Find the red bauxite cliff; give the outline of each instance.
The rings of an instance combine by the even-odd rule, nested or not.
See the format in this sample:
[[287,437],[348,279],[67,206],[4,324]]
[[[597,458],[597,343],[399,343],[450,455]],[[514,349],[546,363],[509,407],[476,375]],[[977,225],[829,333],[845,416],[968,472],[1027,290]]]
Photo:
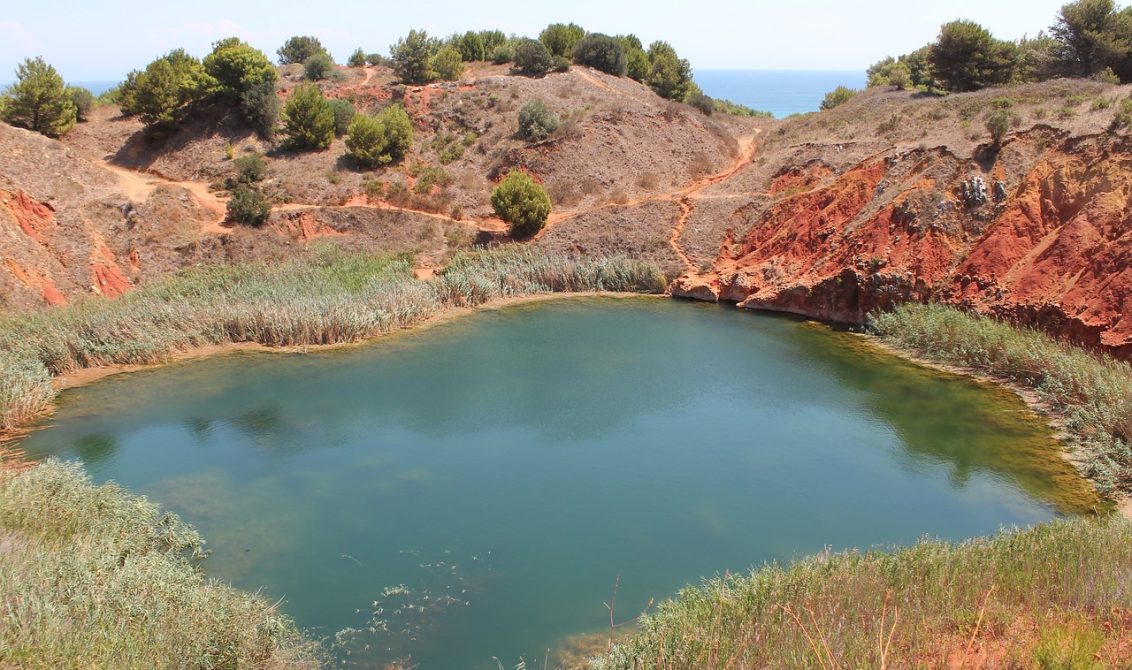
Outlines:
[[1124,358],[1132,357],[1132,139],[1106,134],[1072,139],[1050,127],[1038,127],[1014,137],[999,151],[983,146],[968,160],[941,149],[912,149],[868,157],[836,174],[821,163],[785,169],[771,181],[768,193],[778,198],[761,210],[744,235],[729,232],[710,270],[683,276],[673,284],[673,294],[700,299],[735,301],[742,307],[795,313],[839,322],[862,323],[874,311],[907,301],[940,301],[1030,324],[1088,345],[1103,347]]

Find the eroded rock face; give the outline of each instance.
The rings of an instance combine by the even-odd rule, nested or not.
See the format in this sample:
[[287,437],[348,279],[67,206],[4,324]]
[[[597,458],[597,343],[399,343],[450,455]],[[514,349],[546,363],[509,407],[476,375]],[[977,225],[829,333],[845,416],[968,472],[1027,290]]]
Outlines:
[[[867,159],[852,168],[814,183],[796,177],[801,171],[784,172],[793,184],[806,183],[810,188],[773,200],[739,238],[727,237],[709,274],[679,278],[671,287],[674,295],[707,300],[731,300],[743,307],[788,312],[841,322],[863,323],[870,313],[910,301],[940,301],[1015,320],[1091,346],[1103,347],[1126,359],[1132,352],[1132,140],[1103,136],[1071,140],[1060,138],[1046,149],[1050,139],[1022,136],[1009,161],[964,160],[943,150],[920,150]],[[991,197],[972,198],[972,183],[979,193],[991,184]]]

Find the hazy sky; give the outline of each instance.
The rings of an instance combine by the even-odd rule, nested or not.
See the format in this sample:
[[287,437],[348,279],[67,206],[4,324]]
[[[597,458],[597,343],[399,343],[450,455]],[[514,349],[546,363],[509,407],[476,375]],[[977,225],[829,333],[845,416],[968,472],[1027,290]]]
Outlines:
[[426,0],[422,1],[286,0],[188,0],[184,2],[112,0],[69,2],[10,2],[0,14],[0,81],[11,80],[15,65],[26,56],[42,55],[71,81],[118,79],[172,48],[181,46],[198,55],[206,54],[212,41],[231,35],[240,36],[271,55],[290,34],[315,34],[340,62],[358,45],[371,52],[387,53],[390,44],[414,26],[441,36],[468,29],[494,28],[534,36],[550,22],[573,21],[596,33],[634,32],[645,42],[666,39],[698,69],[797,69],[860,70],[886,55],[906,52],[933,40],[941,24],[960,17],[978,21],[1003,38],[1017,38],[1049,27],[1064,0],[756,0],[745,3],[737,0],[576,0],[540,1]]

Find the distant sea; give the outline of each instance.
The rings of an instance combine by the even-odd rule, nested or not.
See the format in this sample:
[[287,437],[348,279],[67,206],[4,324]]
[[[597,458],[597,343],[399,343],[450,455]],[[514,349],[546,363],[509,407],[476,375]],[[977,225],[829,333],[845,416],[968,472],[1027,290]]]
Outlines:
[[[66,81],[68,85],[83,87],[88,89],[96,96],[101,94],[118,85],[120,81]],[[7,89],[13,82],[7,82],[5,83],[0,83],[0,91]]]
[[772,113],[776,118],[783,118],[792,114],[818,111],[825,94],[839,86],[862,89],[867,81],[864,71],[793,71],[771,70],[695,70],[695,79],[707,95],[733,101],[758,110]]

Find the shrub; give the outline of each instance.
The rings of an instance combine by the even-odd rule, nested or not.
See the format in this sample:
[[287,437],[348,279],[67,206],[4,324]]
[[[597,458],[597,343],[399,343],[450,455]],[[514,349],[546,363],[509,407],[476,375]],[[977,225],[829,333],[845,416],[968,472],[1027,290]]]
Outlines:
[[431,67],[431,59],[436,50],[436,43],[430,39],[426,31],[412,29],[407,36],[397,41],[391,48],[391,58],[394,71],[403,84],[423,84],[433,80],[436,76]]
[[986,121],[986,128],[990,134],[994,147],[1001,147],[1004,138],[1009,130],[1011,118],[1009,112],[1004,109],[999,109],[991,114]]
[[851,100],[859,91],[843,86],[839,86],[835,89],[827,93],[824,98],[820,106],[821,110],[829,110],[837,107]]
[[275,83],[278,76],[276,70],[264,53],[236,38],[228,38],[215,42],[213,51],[203,60],[204,69],[217,83],[221,94],[232,102],[240,102],[245,92],[257,89],[263,90],[266,85]]
[[567,24],[558,23],[550,25],[541,32],[538,39],[543,43],[552,55],[568,58],[573,57],[575,46],[586,37],[586,31],[580,26],[573,23]]
[[632,79],[639,82],[645,83],[650,73],[650,65],[648,55],[642,48],[626,49],[626,70],[625,74]]
[[587,36],[578,42],[573,51],[573,59],[576,64],[592,67],[600,71],[617,76],[622,76],[626,73],[627,63],[624,49],[618,40],[609,36],[595,33]]
[[404,108],[397,104],[386,108],[376,117],[360,114],[356,115],[350,125],[345,141],[348,150],[347,157],[362,167],[375,168],[386,165],[403,158],[412,146],[412,125]]
[[247,184],[251,184],[261,181],[266,177],[268,168],[266,163],[260,155],[256,154],[247,154],[233,160],[233,167],[235,171],[235,178],[238,183]]
[[347,132],[351,122],[357,113],[356,109],[350,101],[342,99],[334,99],[328,100],[334,115],[335,137],[341,137]]
[[558,56],[553,57],[553,71],[559,73],[564,73],[569,71],[571,64],[570,60],[564,57]]
[[366,54],[362,48],[357,48],[350,56],[347,61],[347,66],[355,68],[360,68],[365,66],[367,62]]
[[17,81],[5,94],[5,119],[8,123],[52,137],[58,137],[72,129],[76,122],[76,108],[56,70],[41,58],[26,59],[16,68]]
[[549,110],[545,103],[540,100],[533,100],[524,104],[519,113],[518,120],[519,135],[525,139],[533,141],[541,141],[558,129],[560,122],[558,117]]
[[96,101],[94,96],[91,91],[82,87],[70,86],[66,88],[68,96],[75,107],[76,111],[76,119],[80,122],[85,122],[89,120]]
[[274,82],[262,81],[241,94],[239,105],[241,111],[245,119],[257,132],[261,137],[269,139],[273,136],[280,112],[280,104],[275,92]]
[[1121,100],[1120,105],[1115,114],[1110,128],[1115,131],[1121,129],[1132,128],[1132,97]]
[[460,54],[462,61],[467,62],[483,61],[487,59],[488,54],[481,34],[474,31],[467,31],[464,35],[456,37],[452,40],[452,45]]
[[335,120],[333,108],[317,87],[312,84],[304,84],[297,87],[283,109],[283,132],[286,138],[286,143],[290,148],[300,150],[320,150],[329,147],[334,138]]
[[291,36],[277,52],[280,65],[303,63],[316,54],[329,54],[318,39],[312,36]]
[[232,222],[259,227],[267,221],[270,214],[270,205],[266,197],[258,189],[248,186],[242,185],[235,190],[229,199],[227,206],[227,219]]
[[662,97],[673,100],[683,101],[689,93],[692,83],[691,64],[685,59],[680,59],[674,49],[667,43],[660,40],[650,45],[647,56],[649,61],[649,73],[646,82],[656,93]]
[[329,77],[334,70],[334,63],[330,56],[322,51],[311,56],[303,62],[304,70],[304,76],[307,80],[314,81],[324,80]]
[[704,114],[710,116],[714,112],[716,107],[714,99],[706,95],[698,88],[692,91],[685,102]]
[[524,38],[517,41],[514,49],[513,70],[519,74],[531,77],[543,77],[553,65],[553,58],[542,42],[532,39]]
[[366,63],[372,66],[390,66],[390,59],[381,54],[375,53],[366,54]]
[[494,211],[502,220],[510,224],[512,236],[523,237],[533,235],[543,228],[551,211],[551,202],[542,186],[538,184],[527,174],[519,171],[512,171],[496,186],[491,195],[491,203]]
[[911,72],[907,64],[901,60],[897,60],[890,57],[868,69],[868,88],[879,86],[893,86],[900,90],[908,88],[912,84]]
[[491,51],[491,61],[495,64],[499,65],[514,61],[515,51],[513,46],[509,44],[501,44]]
[[460,52],[451,47],[447,47],[440,50],[432,59],[431,64],[431,68],[440,79],[447,81],[455,81],[459,79],[463,73],[464,69],[463,61]]

